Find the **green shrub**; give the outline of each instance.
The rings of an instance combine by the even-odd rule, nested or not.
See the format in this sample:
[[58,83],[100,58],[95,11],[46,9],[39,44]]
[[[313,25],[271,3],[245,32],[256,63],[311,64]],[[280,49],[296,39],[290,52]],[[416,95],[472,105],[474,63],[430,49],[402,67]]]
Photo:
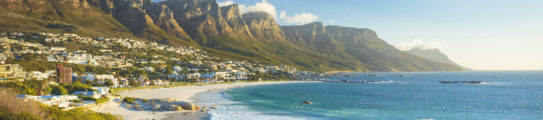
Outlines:
[[136,98],[130,97],[125,97],[124,99],[123,97],[123,102],[131,104],[135,101],[133,100],[136,100]]
[[85,101],[96,101],[96,99],[92,97],[83,96],[79,95],[78,98],[81,98]]
[[96,99],[96,104],[100,104],[108,101],[110,99],[106,97],[104,98]]
[[77,99],[75,100],[71,100],[71,102],[78,103],[82,103],[84,101]]
[[40,119],[36,116],[25,112],[23,112],[17,114],[4,111],[0,111],[0,120],[38,120]]
[[56,95],[64,95],[68,94],[67,90],[63,87],[61,86],[53,86],[52,89],[51,94]]
[[56,108],[50,107],[43,105],[43,109],[50,115],[48,117],[53,120],[76,120],[80,119],[97,120],[116,120],[119,118],[111,114],[94,112],[94,111],[81,108],[82,107],[71,109],[73,110],[66,111]]

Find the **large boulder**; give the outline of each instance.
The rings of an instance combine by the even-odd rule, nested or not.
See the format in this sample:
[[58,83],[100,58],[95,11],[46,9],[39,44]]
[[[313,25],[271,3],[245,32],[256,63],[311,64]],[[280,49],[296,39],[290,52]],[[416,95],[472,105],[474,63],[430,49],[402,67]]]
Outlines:
[[185,110],[181,107],[177,107],[176,111],[182,111]]
[[171,111],[183,111],[184,110],[181,106],[175,105],[171,104],[173,105],[170,105],[168,110]]
[[194,104],[187,102],[182,101],[178,101],[174,103],[174,104],[179,106],[186,110],[197,110],[196,106]]
[[138,110],[142,111],[144,109],[140,106],[142,105],[135,105],[133,106],[135,110]]
[[152,108],[152,110],[157,111],[161,110],[161,106],[159,105],[154,105]]

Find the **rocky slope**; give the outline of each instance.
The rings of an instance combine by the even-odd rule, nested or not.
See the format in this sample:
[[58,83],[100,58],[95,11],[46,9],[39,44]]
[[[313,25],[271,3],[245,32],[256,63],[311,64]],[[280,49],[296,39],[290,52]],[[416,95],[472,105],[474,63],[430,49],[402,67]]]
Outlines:
[[81,33],[83,35],[109,35],[132,36],[127,28],[107,13],[102,10],[96,8],[96,7],[85,0],[0,0],[0,30],[5,31],[37,32],[40,31],[69,32]]
[[262,12],[253,12],[249,13],[243,14],[243,19],[247,24],[250,30],[252,35],[257,39],[262,40],[284,40],[283,33],[281,30],[280,26],[277,24],[272,16],[266,13]]
[[420,71],[443,70],[460,70],[459,66],[432,61],[397,50],[379,38],[374,31],[367,29],[354,28],[335,26],[325,26],[319,22],[296,26],[279,26],[271,15],[261,12],[254,12],[241,14],[237,4],[220,7],[215,0],[168,0],[157,3],[147,0],[0,0],[0,31],[39,32],[43,31],[52,32],[68,32],[91,36],[112,36],[129,37],[179,46],[186,45],[202,48],[217,56],[235,59],[241,59],[259,61],[268,63],[287,64],[304,69],[320,71],[335,70],[374,71]]
[[455,65],[459,65],[458,64],[449,59],[447,56],[438,49],[427,49],[415,48],[413,49],[404,51],[410,54],[422,57],[426,59],[431,60],[438,62],[451,64]]
[[336,26],[324,26],[321,22],[316,22],[305,25],[293,26],[286,26],[282,27],[286,34],[286,38],[293,43],[299,46],[303,46],[309,49],[311,49],[320,53],[335,55],[334,57],[351,61],[359,61],[359,63],[353,65],[358,65],[360,69],[367,69],[377,71],[426,71],[441,70],[451,68],[459,69],[456,66],[439,63],[424,59],[417,56],[411,55],[396,49],[384,41],[380,39],[374,31],[368,29],[364,29]]

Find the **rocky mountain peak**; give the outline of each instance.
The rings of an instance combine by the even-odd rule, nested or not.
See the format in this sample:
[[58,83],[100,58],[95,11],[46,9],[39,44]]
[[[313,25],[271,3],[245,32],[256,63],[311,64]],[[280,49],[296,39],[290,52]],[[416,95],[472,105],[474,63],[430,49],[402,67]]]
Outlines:
[[272,19],[273,21],[273,16],[270,15],[270,14],[263,12],[248,12],[250,13],[246,13],[242,15],[244,19],[249,21],[254,20],[268,20]]
[[[288,40],[295,43],[300,44],[306,44],[310,43],[312,44],[318,40],[320,41],[319,44],[322,44],[331,42],[332,40],[326,31],[326,30],[323,23],[321,22],[315,22],[307,24],[301,25],[287,26],[283,26],[281,27],[284,32],[285,32],[287,39]],[[323,46],[321,45],[320,45],[318,46]]]
[[243,19],[247,24],[252,34],[256,39],[265,40],[285,40],[284,36],[283,38],[283,33],[280,27],[276,22],[272,16],[264,12],[250,12],[242,15]]
[[234,33],[240,33],[244,36],[246,36],[250,38],[254,38],[249,30],[249,28],[246,23],[241,14],[237,3],[230,5],[221,7],[220,9],[221,9],[222,16],[226,21],[231,28],[232,28]]

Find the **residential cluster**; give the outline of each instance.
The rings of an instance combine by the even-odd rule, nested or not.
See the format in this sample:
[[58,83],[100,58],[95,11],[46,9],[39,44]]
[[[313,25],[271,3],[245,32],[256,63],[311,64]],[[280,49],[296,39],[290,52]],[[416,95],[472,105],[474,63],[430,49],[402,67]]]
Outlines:
[[[299,76],[312,76],[315,72],[305,71],[299,71],[294,67],[283,65],[262,64],[258,62],[229,60],[208,56],[206,52],[193,47],[173,46],[152,42],[123,38],[83,37],[76,34],[58,33],[33,33],[5,32],[0,34],[0,82],[13,81],[22,81],[31,79],[40,80],[49,80],[49,84],[71,84],[75,82],[97,86],[112,88],[122,87],[167,86],[174,84],[231,82],[250,80],[264,80],[293,79]],[[55,105],[66,106],[65,101],[73,101],[73,96],[23,96],[29,99],[39,99],[48,103],[60,103]],[[95,95],[90,93],[79,91],[70,94]]]

